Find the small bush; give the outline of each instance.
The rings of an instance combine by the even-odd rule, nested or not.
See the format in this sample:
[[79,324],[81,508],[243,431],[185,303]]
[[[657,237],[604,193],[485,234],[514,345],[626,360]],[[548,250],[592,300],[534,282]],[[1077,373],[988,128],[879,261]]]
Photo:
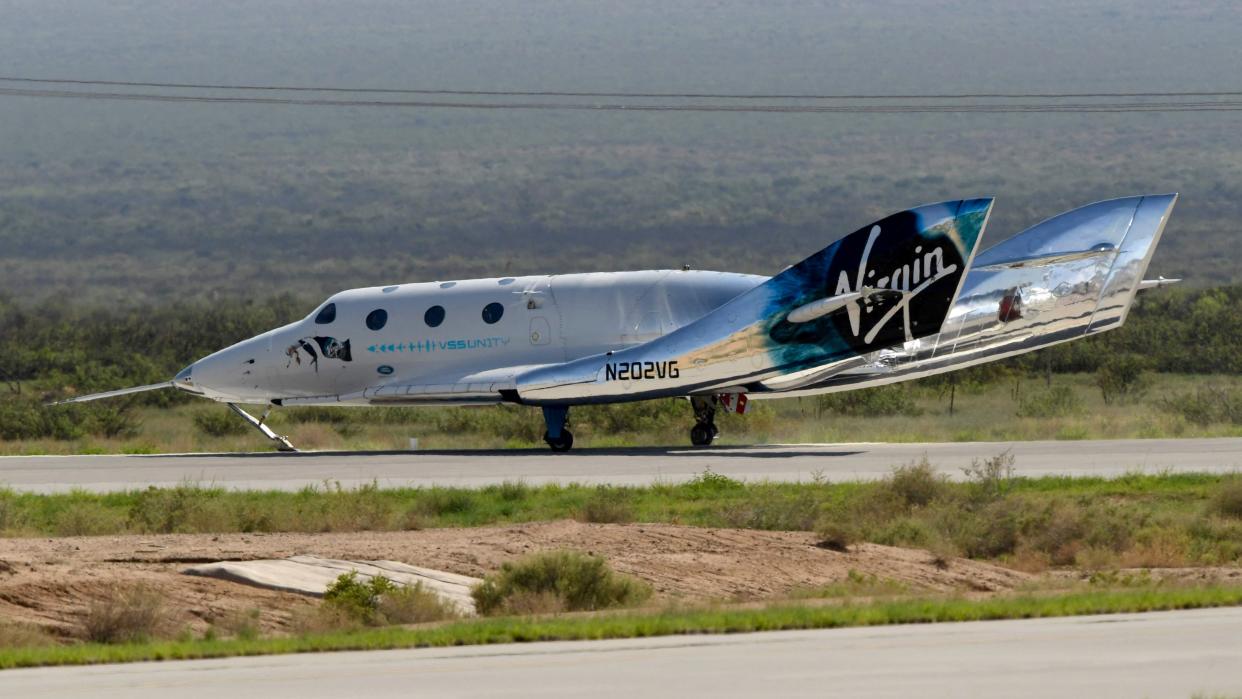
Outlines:
[[1222,480],[1211,500],[1210,508],[1213,513],[1227,518],[1242,519],[1242,478],[1236,477]]
[[1055,386],[1046,390],[1023,396],[1020,400],[1017,415],[1021,417],[1043,418],[1072,416],[1081,412],[1083,408],[1082,402],[1078,395],[1068,386]]
[[848,547],[860,541],[860,532],[857,525],[839,513],[831,510],[823,511],[815,526],[815,532],[818,538],[818,546],[840,552],[848,552]]
[[244,640],[251,640],[259,637],[261,630],[260,622],[261,612],[257,607],[245,610],[235,610],[225,614],[213,622],[211,629],[219,629],[229,636]]
[[1186,421],[1202,426],[1220,423],[1242,425],[1242,391],[1209,387],[1192,392],[1179,394],[1158,400],[1156,404],[1164,412],[1183,417]]
[[198,430],[207,435],[213,437],[239,436],[246,433],[250,428],[242,419],[231,411],[220,411],[214,410],[207,412],[201,412],[194,415],[193,421]]
[[116,643],[139,642],[169,636],[173,631],[162,594],[157,590],[144,584],[113,589],[106,597],[91,602],[82,623],[85,638],[90,641],[102,643]]
[[364,626],[379,626],[395,624],[423,623],[458,617],[458,613],[453,604],[419,582],[410,586],[398,584],[381,575],[365,580],[360,579],[355,570],[340,576],[325,592],[323,604],[330,612],[325,618],[339,618]]
[[89,501],[73,502],[59,513],[55,525],[58,536],[94,536],[124,532],[126,523],[124,515],[97,502]]
[[1004,496],[1010,491],[1014,478],[1014,470],[1015,456],[1007,450],[995,456],[986,459],[981,462],[977,459],[973,460],[971,466],[963,468],[963,473],[967,480],[973,487],[977,496],[982,499],[996,499]]
[[742,490],[746,487],[742,482],[724,475],[713,472],[710,468],[706,468],[703,473],[696,476],[686,483],[682,488],[691,497],[710,495],[728,491]]
[[[483,615],[518,614],[534,599],[554,596],[565,611],[596,610],[637,605],[649,598],[653,590],[646,583],[614,572],[603,558],[570,551],[555,551],[532,555],[514,562],[506,562],[498,573],[486,577],[472,592],[477,611]],[[542,598],[540,605],[546,605],[549,600]]]
[[418,624],[457,618],[461,614],[454,604],[420,582],[413,585],[398,585],[380,596],[376,610],[378,619],[385,624]]
[[1141,397],[1147,390],[1150,384],[1147,374],[1148,362],[1144,357],[1134,354],[1119,354],[1109,356],[1097,369],[1095,382],[1101,391],[1103,399],[1106,404],[1131,402]]
[[634,521],[635,517],[633,507],[629,502],[623,489],[601,486],[586,501],[578,514],[578,519],[583,522],[596,523],[626,523]]
[[0,621],[0,648],[12,649],[45,646],[53,644],[54,640],[49,634],[37,626],[23,623],[4,621]]
[[925,507],[944,495],[948,486],[946,475],[938,474],[925,456],[919,461],[894,468],[888,478],[882,482],[882,487],[894,496],[908,508]]

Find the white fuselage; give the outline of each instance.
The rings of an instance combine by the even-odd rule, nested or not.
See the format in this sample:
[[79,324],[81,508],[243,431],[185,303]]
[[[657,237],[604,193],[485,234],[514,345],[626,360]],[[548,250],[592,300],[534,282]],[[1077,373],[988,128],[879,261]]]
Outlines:
[[518,277],[407,284],[349,290],[334,295],[304,319],[228,347],[193,364],[176,379],[179,386],[220,401],[260,403],[287,400],[332,403],[389,381],[451,383],[461,377],[498,368],[559,363],[644,343],[694,321],[766,279],[760,276],[702,271],[647,271]]

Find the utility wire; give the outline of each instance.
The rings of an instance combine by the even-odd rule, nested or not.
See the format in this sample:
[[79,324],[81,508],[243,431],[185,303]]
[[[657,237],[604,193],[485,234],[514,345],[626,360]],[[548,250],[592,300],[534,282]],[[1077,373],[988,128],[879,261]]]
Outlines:
[[1089,103],[931,104],[827,105],[749,104],[743,105],[695,104],[519,102],[461,102],[219,96],[208,95],[0,88],[0,96],[129,101],[352,107],[494,110],[556,110],[579,111],[792,113],[893,114],[932,113],[1110,113],[1157,112],[1242,111],[1242,100]]
[[101,86],[215,90],[393,94],[479,96],[528,97],[644,98],[653,99],[824,100],[945,99],[1077,99],[1219,97],[1242,97],[1242,90],[1195,91],[1103,92],[1006,92],[891,94],[846,93],[820,94],[777,93],[633,92],[485,90],[380,88],[200,83],[116,81],[10,76],[0,76],[0,82]]

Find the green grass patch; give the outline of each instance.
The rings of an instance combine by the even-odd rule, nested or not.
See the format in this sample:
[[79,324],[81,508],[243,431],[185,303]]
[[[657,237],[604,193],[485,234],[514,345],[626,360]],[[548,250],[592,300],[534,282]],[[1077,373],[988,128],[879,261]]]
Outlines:
[[701,527],[820,532],[826,547],[841,549],[862,541],[927,549],[943,557],[961,556],[1012,563],[1028,571],[1068,564],[1091,568],[1230,564],[1242,559],[1242,476],[1223,474],[1130,474],[1115,478],[1014,477],[1002,456],[965,468],[964,481],[949,481],[922,463],[896,468],[888,478],[873,482],[746,483],[707,470],[689,481],[633,487],[508,483],[478,488],[345,488],[332,484],[295,491],[238,491],[192,485],[102,494],[79,492],[46,495],[0,490],[0,533],[10,536],[47,536],[188,533],[315,532],[393,531],[442,527],[468,527],[578,518],[590,522],[671,523]]
[[958,598],[905,599],[854,604],[806,605],[788,603],[760,608],[727,608],[608,613],[586,616],[488,618],[420,628],[394,627],[275,638],[246,638],[152,642],[113,645],[88,643],[74,645],[0,648],[0,668],[109,663],[354,650],[370,650],[566,640],[591,640],[664,636],[682,634],[727,633],[1009,619],[1019,619],[1234,606],[1242,604],[1242,587],[1150,588],[1074,592],[1057,596],[1029,595],[973,600]]

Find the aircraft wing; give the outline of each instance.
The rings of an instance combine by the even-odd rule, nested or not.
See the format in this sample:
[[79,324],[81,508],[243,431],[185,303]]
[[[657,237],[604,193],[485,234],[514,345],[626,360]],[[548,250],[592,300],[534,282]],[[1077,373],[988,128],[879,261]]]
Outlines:
[[555,365],[524,369],[513,376],[513,387],[500,390],[507,401],[544,405],[610,402],[707,393],[727,387],[737,391],[766,379],[851,360],[876,350],[938,333],[958,293],[990,213],[992,198],[940,202],[900,212],[857,230],[692,323],[642,345]]

